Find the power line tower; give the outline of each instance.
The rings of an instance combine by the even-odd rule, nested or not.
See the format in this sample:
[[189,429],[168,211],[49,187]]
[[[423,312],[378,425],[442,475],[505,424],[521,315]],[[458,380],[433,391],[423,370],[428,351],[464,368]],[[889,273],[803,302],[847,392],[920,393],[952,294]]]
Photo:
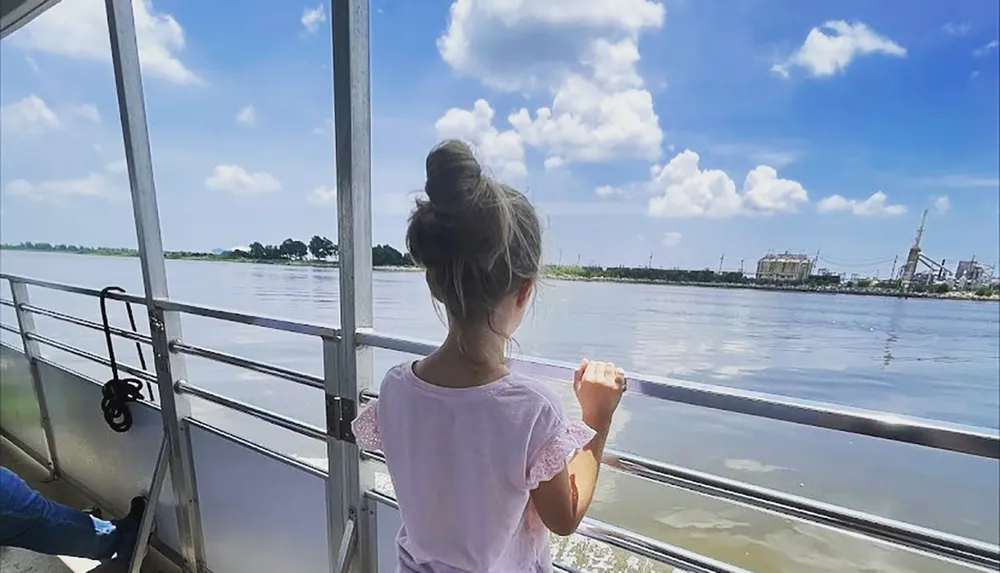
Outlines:
[[890,280],[895,279],[896,277],[896,268],[898,260],[898,255],[895,255],[893,261],[892,268],[889,276]]
[[725,254],[723,253],[720,258],[720,260],[717,274],[721,275],[724,262],[725,258]]

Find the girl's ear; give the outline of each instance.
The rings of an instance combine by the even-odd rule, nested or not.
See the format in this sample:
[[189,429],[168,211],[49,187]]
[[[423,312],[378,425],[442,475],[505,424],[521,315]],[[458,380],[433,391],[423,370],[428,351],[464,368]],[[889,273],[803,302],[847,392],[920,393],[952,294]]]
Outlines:
[[431,272],[428,268],[425,272],[425,279],[433,299],[440,303],[444,303],[439,293],[436,288],[435,283],[431,278]]
[[524,284],[516,290],[516,303],[518,308],[524,308],[530,300],[532,292],[534,288],[534,280],[529,280],[524,282]]

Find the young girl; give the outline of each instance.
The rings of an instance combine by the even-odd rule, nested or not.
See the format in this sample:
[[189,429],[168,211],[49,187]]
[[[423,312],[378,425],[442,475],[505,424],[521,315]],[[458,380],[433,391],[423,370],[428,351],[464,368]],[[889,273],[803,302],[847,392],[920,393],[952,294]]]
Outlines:
[[584,360],[575,372],[574,389],[582,411],[582,421],[567,420],[557,395],[543,383],[508,371],[504,352],[527,307],[539,273],[542,239],[538,217],[524,194],[485,175],[466,143],[450,140],[433,149],[426,159],[426,201],[419,199],[408,223],[407,246],[416,263],[424,267],[431,295],[445,307],[450,331],[441,347],[424,359],[392,368],[383,379],[379,399],[362,410],[353,426],[360,448],[383,450],[399,504],[403,525],[397,537],[399,571],[427,573],[488,572],[552,572],[548,531],[567,536],[575,531],[591,502],[610,425],[625,385],[624,373],[611,364]]

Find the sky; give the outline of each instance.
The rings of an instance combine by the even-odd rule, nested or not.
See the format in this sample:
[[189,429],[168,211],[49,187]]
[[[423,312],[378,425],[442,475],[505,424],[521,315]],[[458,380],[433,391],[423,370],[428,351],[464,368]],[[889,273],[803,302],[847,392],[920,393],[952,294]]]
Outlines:
[[[998,161],[998,5],[996,1],[914,2],[910,0],[425,0],[371,0],[372,190],[374,242],[403,246],[407,215],[423,184],[423,158],[443,138],[468,139],[494,176],[525,191],[543,216],[547,262],[699,268],[751,269],[766,252],[818,252],[821,266],[848,273],[888,275],[895,255],[905,258],[923,209],[929,209],[923,252],[937,260],[977,259],[992,265],[1000,256],[1000,181]],[[244,0],[237,11],[225,3],[188,0],[134,0],[162,234],[166,249],[199,251],[322,235],[336,237],[330,6],[326,3]],[[102,0],[66,0],[0,42],[0,240],[126,246],[136,244]]]

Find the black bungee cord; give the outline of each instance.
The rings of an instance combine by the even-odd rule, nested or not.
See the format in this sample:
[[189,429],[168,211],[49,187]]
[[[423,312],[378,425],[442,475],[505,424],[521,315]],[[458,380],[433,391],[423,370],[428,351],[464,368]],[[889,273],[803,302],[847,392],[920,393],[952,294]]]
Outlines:
[[[112,292],[125,293],[125,289],[115,286],[110,286],[103,289],[100,294],[100,306],[112,377],[103,385],[101,407],[104,418],[112,430],[119,433],[126,433],[133,426],[133,419],[128,404],[130,402],[143,400],[142,389],[144,384],[138,379],[133,377],[123,378],[119,374],[107,311],[106,302],[108,294]],[[125,301],[127,312],[133,332],[137,332],[136,325],[130,302]],[[137,340],[136,345],[141,367],[146,371],[146,363],[141,347]],[[153,399],[151,387],[149,388],[150,400]]]

